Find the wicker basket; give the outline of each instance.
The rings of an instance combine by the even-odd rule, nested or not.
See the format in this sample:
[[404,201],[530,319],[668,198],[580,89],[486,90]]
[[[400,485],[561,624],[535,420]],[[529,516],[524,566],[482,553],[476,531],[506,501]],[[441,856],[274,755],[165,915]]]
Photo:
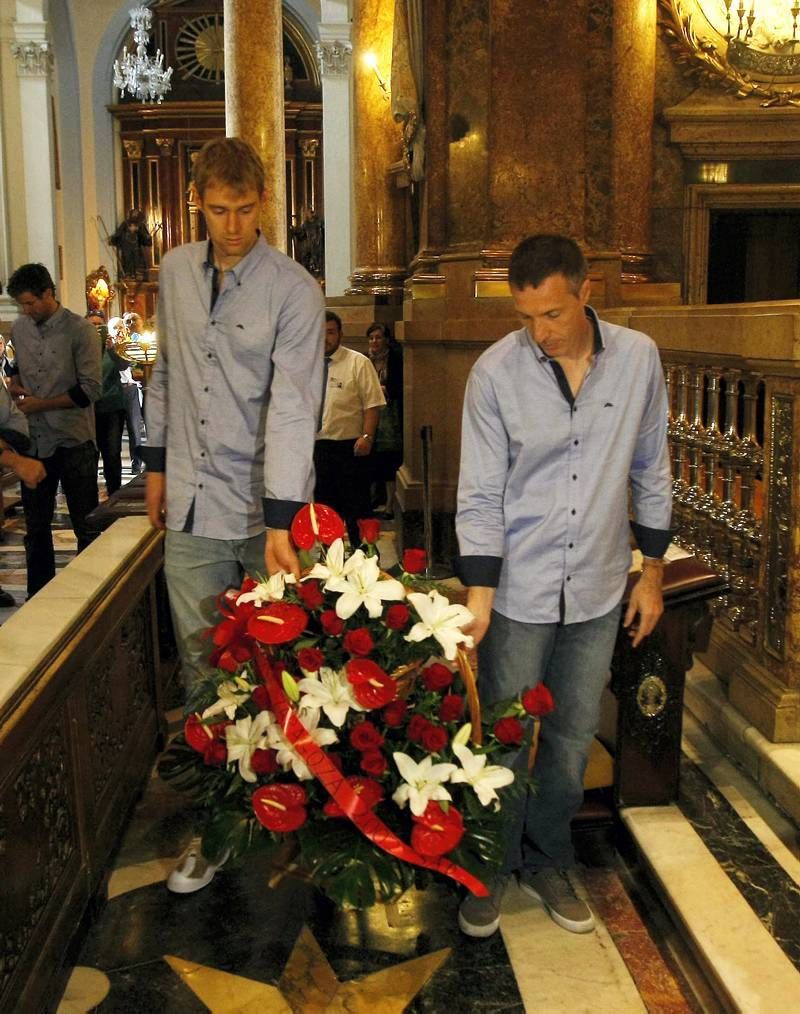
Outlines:
[[[471,739],[474,744],[480,746],[482,741],[481,711],[476,679],[473,670],[466,653],[459,648],[456,658],[459,671],[465,687],[471,727]],[[405,699],[411,691],[421,671],[423,663],[421,659],[392,670],[391,676],[396,682],[398,686],[398,695],[401,699]]]

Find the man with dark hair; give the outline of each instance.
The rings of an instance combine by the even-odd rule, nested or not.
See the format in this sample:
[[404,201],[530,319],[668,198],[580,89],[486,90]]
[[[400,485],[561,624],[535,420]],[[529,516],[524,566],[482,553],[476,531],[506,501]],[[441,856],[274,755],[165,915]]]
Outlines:
[[[490,898],[466,897],[458,921],[465,934],[484,938],[498,929],[501,892],[509,874],[517,871],[522,889],[543,902],[558,925],[573,932],[588,932],[594,925],[592,912],[575,893],[567,872],[575,864],[569,825],[583,798],[583,779],[589,747],[597,728],[601,693],[607,680],[630,563],[630,528],[644,556],[644,566],[623,621],[635,647],[653,630],[662,612],[662,558],[670,541],[671,481],[666,437],[667,407],[663,374],[656,345],[644,334],[600,321],[588,304],[591,284],[581,250],[567,237],[543,235],[524,240],[513,252],[509,269],[510,292],[523,326],[484,351],[471,370],[465,395],[457,519],[460,572],[475,621],[466,629],[477,642],[481,696],[486,706],[544,681],[552,692],[556,709],[543,719],[534,774],[537,789],[508,814],[506,859]],[[524,771],[528,751],[526,745],[511,763]],[[629,496],[634,519],[629,523]]]
[[[267,244],[259,231],[259,218],[265,199],[263,167],[255,150],[239,138],[218,138],[204,145],[193,166],[194,199],[205,217],[209,241],[184,245],[167,252],[160,267],[159,354],[149,383],[146,404],[147,439],[141,450],[146,467],[146,501],[151,525],[165,530],[165,571],[185,683],[190,692],[197,675],[208,669],[209,643],[202,633],[219,619],[215,601],[226,588],[239,586],[245,572],[254,576],[285,571],[299,577],[299,563],[288,534],[295,512],[312,497],[314,440],[322,393],[324,304],[320,287],[303,268]],[[167,887],[184,894],[208,885],[224,857],[203,857],[194,845],[168,878]]]
[[15,299],[22,315],[13,325],[11,334],[16,356],[11,368],[10,393],[28,420],[33,454],[45,466],[46,476],[34,489],[23,485],[22,500],[26,524],[27,595],[33,595],[55,575],[55,559],[51,527],[59,481],[65,494],[79,553],[95,538],[85,519],[98,504],[97,465],[93,403],[99,397],[101,386],[100,349],[95,329],[88,321],[62,306],[56,299],[54,283],[47,268],[40,264],[26,264],[13,273],[8,284],[9,294]]
[[346,521],[351,547],[360,543],[357,520],[371,516],[370,491],[371,473],[369,462],[381,409],[386,404],[376,370],[367,356],[341,345],[342,323],[338,315],[326,310],[325,341],[325,357],[327,365],[327,378],[322,417],[314,452],[316,472],[315,500],[333,507]]

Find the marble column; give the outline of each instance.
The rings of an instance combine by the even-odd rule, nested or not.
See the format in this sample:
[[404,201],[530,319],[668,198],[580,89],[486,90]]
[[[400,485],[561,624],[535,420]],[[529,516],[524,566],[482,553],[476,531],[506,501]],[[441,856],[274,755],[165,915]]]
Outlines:
[[634,282],[650,280],[652,209],[652,136],[654,111],[657,11],[655,3],[641,0],[618,0],[614,3],[613,38],[613,76],[612,185],[613,203],[612,242],[622,255],[623,281]]
[[[354,135],[353,179],[355,267],[351,280],[350,293],[400,296],[406,271],[405,234],[403,197],[389,171],[390,166],[401,160],[401,129],[392,118],[388,90],[391,66],[394,10],[393,0],[353,0],[353,113]],[[364,61],[365,54],[373,54],[376,70]],[[385,85],[385,91],[380,85],[378,74]]]
[[347,3],[327,0],[322,5],[323,21],[318,25],[320,38],[317,49],[321,72],[323,119],[323,169],[326,242],[325,247],[325,290],[327,296],[333,297],[345,294],[353,268],[351,244],[352,195],[351,186],[352,163],[351,126],[351,65],[352,61],[351,26],[347,19]]
[[267,200],[261,223],[267,241],[282,251],[287,251],[286,172],[283,59],[282,44],[282,0],[224,0],[226,132],[228,136],[239,136],[250,142],[260,154],[265,166]]
[[[56,232],[55,177],[56,172],[51,100],[52,51],[47,36],[47,22],[43,19],[15,21],[11,49],[16,62],[19,91],[19,112],[22,128],[21,135],[27,238],[27,261],[45,263],[58,285],[59,273]],[[34,4],[24,9],[30,19],[40,5]]]

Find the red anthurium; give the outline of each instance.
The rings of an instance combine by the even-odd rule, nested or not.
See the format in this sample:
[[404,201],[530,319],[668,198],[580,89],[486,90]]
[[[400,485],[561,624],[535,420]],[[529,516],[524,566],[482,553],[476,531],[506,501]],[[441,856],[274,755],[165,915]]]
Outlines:
[[293,541],[298,548],[308,550],[318,541],[325,545],[329,545],[339,538],[343,538],[345,533],[345,525],[340,516],[331,508],[323,504],[313,503],[304,506],[296,514],[291,524],[291,536]]
[[358,703],[363,707],[369,709],[381,708],[394,699],[397,693],[397,685],[395,681],[370,659],[362,658],[356,658],[346,662],[345,669],[348,679],[353,688],[353,693]]
[[412,816],[415,825],[412,831],[411,840],[412,847],[423,856],[440,856],[452,850],[459,844],[464,832],[463,818],[454,806],[449,806],[446,814],[438,802],[430,801],[421,816]]
[[204,753],[209,743],[220,734],[220,730],[225,728],[230,722],[220,722],[209,724],[203,722],[199,713],[195,713],[188,716],[184,725],[184,737],[188,745],[197,752]]
[[[353,817],[366,812],[384,798],[384,791],[381,785],[373,779],[361,776],[352,776],[345,779],[359,799]],[[323,805],[323,812],[330,817],[344,817],[345,813],[336,801],[332,797]]]
[[307,614],[300,606],[278,600],[259,608],[248,622],[247,629],[249,635],[264,644],[279,644],[294,640],[305,630],[308,620]]
[[257,788],[252,797],[253,810],[260,823],[271,831],[284,833],[296,830],[306,822],[307,814],[305,805],[307,800],[305,790],[298,784],[272,784]]

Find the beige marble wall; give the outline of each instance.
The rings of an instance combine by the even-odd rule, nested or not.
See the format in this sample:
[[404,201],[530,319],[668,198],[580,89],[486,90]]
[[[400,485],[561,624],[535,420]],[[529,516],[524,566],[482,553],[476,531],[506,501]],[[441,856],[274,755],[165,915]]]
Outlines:
[[267,201],[262,217],[262,229],[268,242],[284,252],[287,248],[286,221],[286,190],[283,55],[282,42],[282,6],[280,0],[224,0],[225,31],[225,77],[226,133],[230,136],[241,136],[255,146],[265,164]]

